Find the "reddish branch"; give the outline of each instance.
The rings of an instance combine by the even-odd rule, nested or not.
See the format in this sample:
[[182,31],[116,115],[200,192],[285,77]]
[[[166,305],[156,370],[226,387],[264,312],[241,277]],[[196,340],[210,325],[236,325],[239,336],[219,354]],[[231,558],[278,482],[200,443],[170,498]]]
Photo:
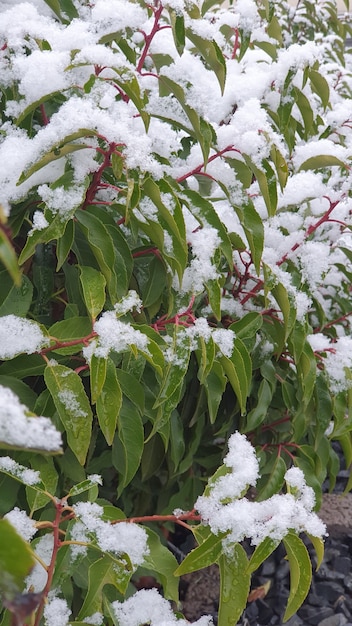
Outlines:
[[72,340],[68,341],[64,341],[56,340],[55,343],[48,347],[41,350],[40,353],[42,356],[52,351],[62,348],[64,348],[82,344],[86,347],[88,345],[90,340],[97,336],[97,334],[94,330],[90,334],[82,338]]
[[[191,176],[199,174],[206,176],[214,180],[210,175],[203,171],[204,167],[206,166],[202,163],[196,167],[189,172],[176,179],[176,182],[180,183],[182,182]],[[223,149],[215,153],[215,154],[208,158],[207,164],[229,152],[236,152],[241,154],[240,150],[236,149],[232,144]]]
[[186,310],[169,318],[165,315],[159,318],[152,326],[157,332],[160,332],[166,330],[166,326],[170,324],[174,324],[177,326],[191,327],[190,326],[194,325],[196,319],[193,312],[193,307],[195,299],[195,296],[192,296],[191,300]]
[[110,167],[111,163],[111,158],[114,153],[118,154],[119,156],[123,156],[117,149],[118,147],[122,147],[126,144],[117,144],[113,142],[108,145],[108,148],[105,150],[102,149],[97,147],[97,151],[103,155],[103,161],[99,168],[94,174],[91,182],[87,190],[84,202],[82,206],[83,211],[88,205],[94,204],[95,197],[98,190],[102,188],[106,188],[106,183],[102,183],[101,179],[104,172],[106,168]]
[[153,8],[154,16],[154,21],[151,32],[147,35],[144,31],[141,31],[143,35],[145,43],[136,69],[139,74],[142,74],[142,70],[146,59],[149,53],[150,46],[157,32],[161,30],[167,28],[171,27],[168,25],[161,26],[159,22],[163,9],[162,3],[157,8]]

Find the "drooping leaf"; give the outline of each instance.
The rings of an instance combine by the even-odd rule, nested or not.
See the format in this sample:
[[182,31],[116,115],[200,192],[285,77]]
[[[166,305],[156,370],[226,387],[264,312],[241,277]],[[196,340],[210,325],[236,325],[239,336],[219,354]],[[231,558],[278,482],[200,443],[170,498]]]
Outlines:
[[105,292],[106,280],[102,273],[91,267],[85,266],[80,266],[80,279],[85,303],[88,311],[93,321],[95,320],[98,315],[102,310],[104,306],[106,296]]
[[296,613],[304,601],[309,591],[312,577],[312,571],[311,564],[308,552],[302,540],[294,532],[289,532],[283,540],[290,566],[290,593],[283,621],[287,621],[290,617]]
[[250,575],[247,571],[248,565],[248,560],[244,548],[238,543],[232,547],[232,554],[223,554],[219,557],[220,579],[220,597],[218,621],[222,626],[235,626],[245,609],[250,587]]

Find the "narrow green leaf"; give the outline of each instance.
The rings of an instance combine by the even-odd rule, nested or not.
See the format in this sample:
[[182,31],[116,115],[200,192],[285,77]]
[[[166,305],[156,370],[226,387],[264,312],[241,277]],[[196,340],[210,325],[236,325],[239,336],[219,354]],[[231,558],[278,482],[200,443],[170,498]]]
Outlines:
[[316,94],[320,97],[323,107],[326,108],[329,103],[330,95],[330,89],[327,81],[323,75],[318,71],[311,69],[309,73],[309,77],[312,85],[312,87]]
[[317,571],[322,563],[324,556],[324,542],[322,538],[318,537],[316,537],[308,533],[307,534],[308,538],[309,538],[313,545],[316,553],[317,559],[316,571]]
[[219,559],[220,577],[220,599],[218,619],[218,623],[222,626],[235,626],[240,618],[246,606],[248,596],[250,587],[250,575],[247,571],[248,567],[248,560],[244,548],[239,544],[234,544],[232,555],[222,554]]
[[170,19],[175,46],[177,51],[180,56],[183,54],[185,43],[185,31],[184,16],[178,12],[170,8],[169,9]]
[[59,271],[66,260],[69,254],[73,244],[75,232],[75,224],[74,220],[69,220],[66,224],[65,230],[60,238],[58,239],[56,247],[57,264],[56,271]]
[[318,155],[309,158],[300,165],[298,171],[306,171],[312,169],[314,170],[317,169],[336,166],[343,168],[346,168],[346,164],[338,158],[333,155]]
[[254,573],[267,558],[272,554],[279,544],[279,541],[271,539],[270,537],[266,537],[255,549],[251,557],[246,571],[250,574]]
[[192,125],[196,139],[197,139],[201,148],[205,165],[206,165],[208,158],[211,145],[216,142],[216,136],[214,131],[210,124],[200,117],[196,111],[191,106],[187,104],[184,92],[181,86],[164,75],[160,75],[159,80],[160,84],[165,87],[166,91],[173,93],[185,112]]
[[72,487],[66,496],[66,498],[69,498],[74,497],[89,490],[97,485],[96,481],[92,481],[89,477],[87,479],[76,484]]
[[116,371],[117,378],[119,382],[122,391],[124,395],[128,397],[131,402],[135,404],[141,413],[142,414],[144,413],[145,399],[144,387],[133,375],[123,370],[118,368]]
[[219,362],[215,361],[212,368],[204,382],[207,398],[209,418],[212,425],[215,421],[218,414],[218,410],[226,387],[227,381],[224,371]]
[[113,463],[119,474],[118,497],[120,496],[123,490],[130,482],[134,476],[140,464],[144,443],[144,433],[142,421],[139,411],[136,408],[127,398],[124,398],[118,418],[118,429],[114,439],[112,453]]
[[230,329],[234,332],[237,338],[242,339],[246,339],[255,336],[262,326],[263,322],[263,316],[255,312],[251,312],[246,314],[239,320],[230,325]]
[[107,358],[98,357],[93,354],[90,361],[90,376],[91,394],[91,398],[92,404],[96,404],[98,398],[102,390],[105,381],[107,368]]
[[29,573],[35,562],[32,551],[29,545],[17,532],[10,522],[6,519],[0,519],[0,590],[5,596],[10,598],[23,588],[25,578]]
[[116,367],[111,359],[107,359],[107,365],[104,383],[96,402],[96,408],[99,425],[108,445],[112,445],[114,439],[118,418],[122,403],[122,395],[121,388],[118,381],[116,373]]
[[18,262],[17,256],[11,242],[6,233],[1,227],[0,230],[0,260],[4,265],[12,278],[16,286],[20,288],[21,282],[21,273]]
[[222,52],[217,43],[213,40],[206,39],[194,33],[191,29],[187,29],[186,32],[187,37],[195,46],[200,53],[207,65],[212,69],[216,76],[221,90],[221,94],[223,94],[226,81],[226,63]]
[[283,540],[290,566],[290,593],[286,609],[283,619],[285,622],[296,613],[304,601],[309,591],[312,577],[312,572],[311,563],[307,549],[299,537],[294,532],[289,532]]
[[257,405],[250,411],[248,413],[246,417],[246,424],[244,432],[250,432],[254,430],[261,424],[262,424],[267,416],[268,409],[272,400],[274,390],[267,380],[263,379],[260,384],[258,392],[258,396]]
[[222,541],[226,534],[225,532],[218,535],[210,534],[208,538],[200,545],[187,554],[185,558],[178,567],[175,572],[175,576],[179,576],[202,569],[209,566],[218,561],[219,558],[223,550]]
[[160,538],[157,534],[147,527],[144,528],[148,536],[149,553],[145,558],[143,564],[143,569],[151,570],[157,578],[163,586],[163,595],[168,599],[178,603],[179,599],[178,588],[179,582],[174,572],[177,565],[177,561],[168,548],[161,543]]
[[79,266],[80,274],[80,280],[82,288],[84,300],[88,311],[93,321],[94,321],[103,308],[105,303],[106,296],[105,292],[106,280],[102,273],[91,267],[85,266]]
[[133,570],[128,570],[124,561],[111,558],[110,555],[105,555],[90,565],[88,575],[88,589],[77,619],[81,620],[94,614],[102,611],[102,594],[104,586],[108,584],[114,586],[120,593],[125,594]]
[[[274,463],[272,470],[268,477],[268,474],[263,474],[261,479],[258,483],[258,487],[260,490],[258,494],[258,501],[262,501],[266,500],[275,494],[279,492],[283,485],[284,481],[284,477],[287,470],[286,463],[281,457],[277,456]],[[260,488],[262,482],[264,486]]]
[[53,363],[49,363],[44,372],[44,376],[45,382],[52,396],[61,421],[66,431],[68,444],[82,466],[86,459],[91,437],[92,419],[91,407],[81,380],[77,373],[65,366]]
[[86,238],[103,275],[105,277],[109,293],[111,298],[114,302],[118,300],[117,285],[117,280],[113,270],[115,263],[115,254],[112,239],[105,225],[99,219],[85,211],[79,211],[77,214],[77,220],[83,233]]
[[252,202],[248,201],[246,205],[240,207],[235,205],[234,208],[238,216],[247,238],[255,268],[259,275],[264,242],[264,231],[263,222],[256,210]]
[[[55,494],[58,481],[58,474],[52,458],[41,454],[31,456],[31,468],[37,471],[39,471],[42,478],[43,485],[48,493],[53,495]],[[32,513],[44,507],[50,500],[49,496],[37,490],[35,490],[30,487],[26,487],[26,497]]]

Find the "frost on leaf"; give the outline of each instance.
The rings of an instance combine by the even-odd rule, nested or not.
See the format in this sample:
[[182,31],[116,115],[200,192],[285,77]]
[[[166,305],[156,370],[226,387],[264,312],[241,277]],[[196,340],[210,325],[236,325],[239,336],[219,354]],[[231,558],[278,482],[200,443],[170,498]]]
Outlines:
[[62,443],[60,432],[56,430],[49,418],[41,416],[33,416],[27,408],[21,403],[16,395],[10,389],[0,385],[0,444],[4,444],[8,447],[39,450],[50,452],[60,452]]

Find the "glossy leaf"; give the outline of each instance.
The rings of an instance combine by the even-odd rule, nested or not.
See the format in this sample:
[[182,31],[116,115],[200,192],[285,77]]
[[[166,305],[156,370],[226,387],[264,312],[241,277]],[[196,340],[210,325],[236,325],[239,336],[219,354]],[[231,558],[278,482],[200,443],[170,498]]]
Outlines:
[[208,538],[202,543],[190,552],[187,555],[175,571],[175,575],[179,576],[205,568],[218,561],[223,551],[222,542],[225,536],[225,532],[218,535],[210,534]]
[[149,528],[145,526],[145,530],[148,536],[148,542],[149,552],[146,556],[143,563],[143,569],[147,569],[156,574],[157,580],[159,580],[163,587],[163,594],[166,598],[175,602],[178,602],[179,598],[178,588],[179,582],[174,573],[177,566],[177,561],[168,548],[161,543],[158,535]]
[[65,366],[54,363],[49,363],[46,368],[44,374],[44,379],[53,399],[61,421],[65,429],[69,446],[82,466],[85,463],[91,438],[92,418],[92,414],[90,404],[85,392],[81,379],[73,370]]
[[111,445],[114,439],[118,418],[122,403],[122,394],[120,385],[116,373],[116,368],[111,359],[107,359],[107,364],[104,382],[96,401],[96,408],[99,425],[108,445]]
[[305,600],[310,588],[312,573],[311,563],[307,549],[301,539],[294,533],[290,531],[283,540],[290,566],[290,592],[287,605],[283,619],[286,621],[295,614]]
[[128,400],[124,398],[118,418],[118,429],[113,442],[113,463],[119,474],[118,494],[120,495],[125,487],[128,485],[136,473],[139,466],[143,450],[144,442],[144,437],[143,426],[139,411]]
[[105,303],[106,294],[105,293],[106,280],[102,273],[91,267],[85,266],[80,266],[80,279],[85,303],[88,311],[93,321],[94,321],[103,308]]
[[234,626],[238,621],[245,609],[250,587],[250,574],[247,573],[248,561],[244,548],[239,544],[234,544],[231,554],[222,554],[219,559],[220,577],[220,597],[218,621],[221,626]]
[[105,585],[113,585],[121,594],[125,593],[132,571],[127,569],[125,561],[113,558],[109,555],[105,555],[90,565],[88,576],[88,590],[78,616],[78,620],[82,620],[102,610],[102,592]]
[[13,280],[16,286],[20,288],[21,282],[21,273],[18,262],[17,256],[10,240],[5,231],[0,226],[0,260],[6,268]]

